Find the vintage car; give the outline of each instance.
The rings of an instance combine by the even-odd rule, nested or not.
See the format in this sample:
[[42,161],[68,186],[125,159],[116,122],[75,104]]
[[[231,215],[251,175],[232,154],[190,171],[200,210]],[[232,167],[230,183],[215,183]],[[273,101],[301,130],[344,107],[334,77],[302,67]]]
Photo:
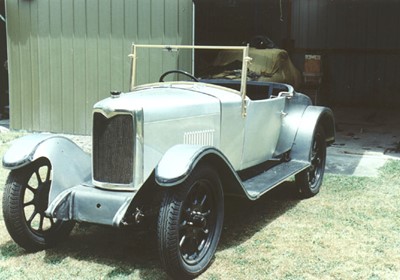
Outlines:
[[[219,49],[215,47],[133,45],[132,55],[132,90],[126,93],[112,92],[111,96],[94,105],[93,114],[92,153],[88,154],[66,137],[49,134],[31,134],[15,141],[3,158],[3,166],[10,171],[5,187],[3,201],[4,220],[9,233],[15,242],[28,251],[45,249],[66,238],[76,222],[85,222],[123,228],[143,225],[153,215],[157,222],[148,224],[155,227],[161,263],[169,275],[178,279],[193,278],[205,271],[210,264],[219,242],[224,220],[224,196],[241,196],[254,201],[293,175],[302,197],[311,197],[319,192],[324,175],[326,148],[335,140],[334,119],[331,109],[312,105],[308,97],[295,91],[290,85],[268,82],[247,82],[248,47],[223,47],[221,48],[243,52],[242,80],[199,80],[190,74],[179,70],[168,71],[161,76],[158,83],[135,86],[136,54],[140,47],[171,51],[182,48],[204,49]],[[165,76],[176,73],[190,77],[191,81],[164,81]]]

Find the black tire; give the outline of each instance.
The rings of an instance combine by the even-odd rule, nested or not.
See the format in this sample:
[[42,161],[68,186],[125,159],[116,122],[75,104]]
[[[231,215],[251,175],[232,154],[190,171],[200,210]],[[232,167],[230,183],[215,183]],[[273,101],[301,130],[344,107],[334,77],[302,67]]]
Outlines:
[[322,183],[325,170],[326,154],[326,147],[325,134],[323,128],[320,126],[318,126],[315,131],[313,138],[313,142],[311,148],[310,154],[310,158],[311,166],[305,170],[301,172],[295,176],[295,181],[299,189],[299,191],[302,197],[307,198],[314,196],[319,193]]
[[42,158],[22,168],[11,171],[7,179],[3,196],[3,214],[6,227],[13,240],[20,246],[28,251],[36,251],[45,249],[54,245],[67,237],[74,227],[74,222],[57,220],[46,216],[45,211],[48,204],[48,199],[51,182],[51,163],[46,159]]
[[159,255],[162,265],[168,274],[175,279],[191,279],[199,275],[207,269],[211,262],[218,244],[222,230],[224,214],[224,198],[220,180],[218,175],[214,170],[207,166],[200,166],[194,170],[187,180],[180,185],[164,191],[163,199],[159,214],[157,230]]

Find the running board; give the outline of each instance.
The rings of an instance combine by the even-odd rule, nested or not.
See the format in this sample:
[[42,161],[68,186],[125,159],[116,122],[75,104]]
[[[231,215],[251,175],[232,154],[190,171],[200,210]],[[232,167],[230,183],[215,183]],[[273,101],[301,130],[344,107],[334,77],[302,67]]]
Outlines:
[[305,161],[291,160],[292,161],[282,163],[273,167],[270,169],[258,175],[247,180],[242,183],[250,198],[254,200],[259,198],[263,194],[272,189],[290,177],[302,171],[310,166],[310,163]]

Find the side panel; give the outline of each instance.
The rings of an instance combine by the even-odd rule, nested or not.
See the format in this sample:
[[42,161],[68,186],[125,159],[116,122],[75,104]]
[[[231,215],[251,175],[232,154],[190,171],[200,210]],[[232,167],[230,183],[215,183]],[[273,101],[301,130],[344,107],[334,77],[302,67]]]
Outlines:
[[[144,160],[144,179],[148,178],[163,156],[172,147],[177,144],[185,144],[189,146],[194,145],[219,147],[220,143],[220,128],[219,130],[220,117],[219,113],[195,117],[195,122],[193,118],[176,119],[165,121],[146,123],[144,128],[145,132]],[[176,162],[174,159],[172,162],[168,163],[173,170]]]
[[246,118],[242,118],[241,107],[241,100],[239,96],[233,96],[232,99],[226,100],[228,99],[222,100],[221,106],[221,144],[219,148],[223,154],[227,157],[234,168],[236,170],[240,169],[241,164],[242,160],[242,154],[244,139],[244,129]]
[[220,120],[221,124],[220,129],[220,145],[218,148],[229,160],[229,161],[236,170],[240,169],[242,158],[242,153],[244,137],[244,130],[246,119],[242,115],[242,100],[239,91],[235,91],[227,88],[211,85],[213,84],[203,84],[200,90],[207,94],[214,96],[220,100],[221,111]]
[[244,169],[255,165],[265,161],[271,159],[276,147],[282,124],[283,113],[285,102],[285,97],[277,97],[277,98],[258,101],[250,101],[247,112],[245,131],[245,136],[243,152],[243,161],[241,169]]
[[311,105],[311,100],[306,96],[300,93],[293,93],[295,94],[291,97],[286,98],[286,102],[284,111],[286,115],[283,117],[281,133],[279,137],[278,143],[275,152],[275,156],[281,155],[291,149],[297,132],[301,123],[303,115],[307,107]]

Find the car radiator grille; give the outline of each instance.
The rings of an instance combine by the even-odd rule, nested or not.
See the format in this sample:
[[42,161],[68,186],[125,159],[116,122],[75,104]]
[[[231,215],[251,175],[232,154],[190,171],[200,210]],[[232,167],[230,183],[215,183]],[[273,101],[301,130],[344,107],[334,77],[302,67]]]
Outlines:
[[133,177],[134,137],[133,119],[131,115],[123,114],[108,118],[99,113],[94,113],[93,136],[93,177],[95,181],[116,184],[129,184],[133,182]]

